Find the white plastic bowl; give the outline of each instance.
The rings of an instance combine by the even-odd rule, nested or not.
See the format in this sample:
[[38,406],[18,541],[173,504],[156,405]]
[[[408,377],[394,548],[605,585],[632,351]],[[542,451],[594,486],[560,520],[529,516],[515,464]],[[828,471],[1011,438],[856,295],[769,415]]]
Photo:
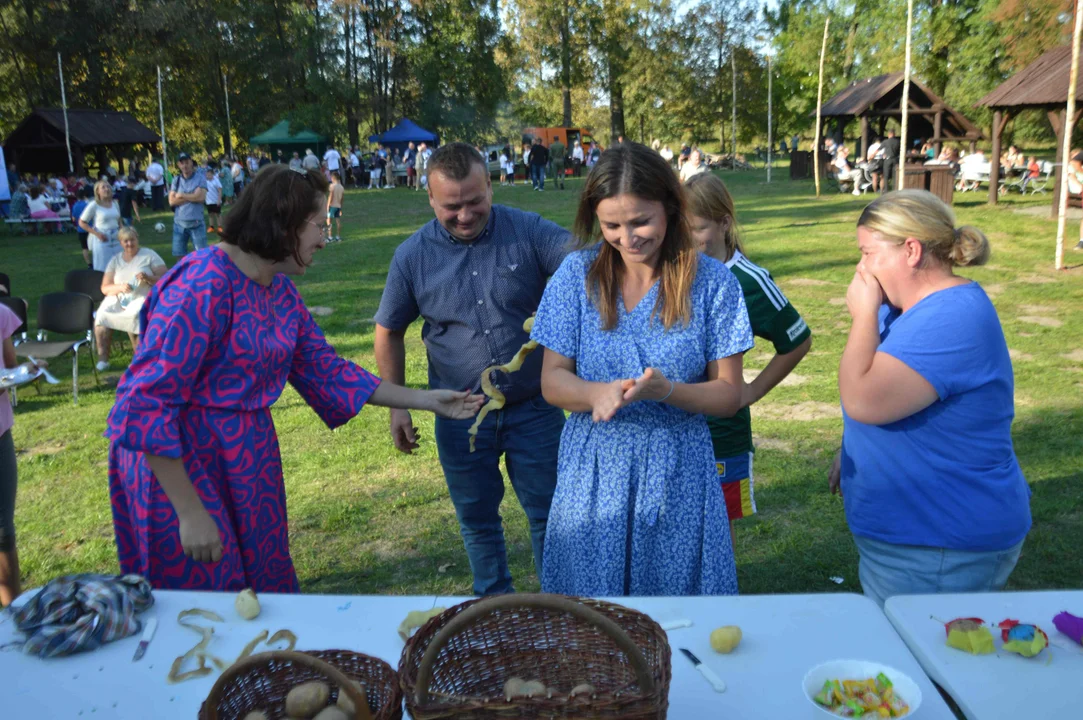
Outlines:
[[821,691],[825,682],[832,679],[845,680],[859,680],[876,677],[881,672],[893,683],[896,694],[908,704],[910,711],[905,717],[909,718],[915,715],[921,705],[922,695],[920,688],[910,677],[894,668],[877,662],[851,659],[840,659],[826,662],[811,669],[806,675],[803,681],[803,687],[806,698],[818,709],[826,715],[833,717],[839,717],[815,701],[814,697]]

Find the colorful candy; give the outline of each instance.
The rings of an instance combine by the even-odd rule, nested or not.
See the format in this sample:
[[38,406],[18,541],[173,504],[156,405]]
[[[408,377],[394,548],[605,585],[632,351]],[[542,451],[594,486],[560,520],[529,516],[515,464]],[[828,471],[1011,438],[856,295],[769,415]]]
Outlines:
[[868,713],[873,716],[885,718],[896,718],[905,716],[909,711],[909,707],[905,701],[896,695],[892,682],[881,672],[876,677],[863,680],[826,680],[822,689],[814,698],[816,702],[837,715],[844,717],[860,717]]
[[992,634],[981,618],[958,618],[945,625],[947,636],[946,645],[976,655],[993,653],[995,648]]
[[1048,638],[1045,632],[1035,625],[1019,623],[1017,620],[1007,619],[998,624],[1002,632],[1003,649],[1008,651],[1017,653],[1025,657],[1032,657],[1042,652],[1049,644]]

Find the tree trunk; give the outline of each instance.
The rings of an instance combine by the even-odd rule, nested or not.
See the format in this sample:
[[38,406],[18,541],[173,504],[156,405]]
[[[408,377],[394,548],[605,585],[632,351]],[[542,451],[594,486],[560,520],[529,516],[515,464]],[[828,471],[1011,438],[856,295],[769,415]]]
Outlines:
[[563,0],[560,22],[561,84],[563,110],[562,127],[572,127],[571,76],[570,20],[569,0]]

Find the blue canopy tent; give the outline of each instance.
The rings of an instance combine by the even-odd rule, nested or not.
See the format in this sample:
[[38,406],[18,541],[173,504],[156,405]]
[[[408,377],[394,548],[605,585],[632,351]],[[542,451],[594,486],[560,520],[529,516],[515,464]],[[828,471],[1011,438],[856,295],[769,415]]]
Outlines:
[[380,143],[390,149],[399,149],[401,153],[406,149],[409,142],[414,142],[415,146],[419,143],[424,142],[431,146],[439,145],[439,136],[419,126],[411,120],[403,118],[396,126],[381,134],[368,137],[370,143]]

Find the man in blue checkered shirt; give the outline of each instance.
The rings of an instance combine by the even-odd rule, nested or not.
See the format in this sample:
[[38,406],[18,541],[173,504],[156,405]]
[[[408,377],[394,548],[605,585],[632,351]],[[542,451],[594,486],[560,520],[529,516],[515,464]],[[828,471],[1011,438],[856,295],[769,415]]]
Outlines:
[[[420,332],[427,351],[429,388],[478,389],[484,368],[507,363],[529,338],[521,325],[537,309],[548,278],[556,272],[571,244],[569,232],[533,213],[493,204],[491,180],[484,158],[468,144],[452,143],[435,150],[427,164],[429,202],[437,216],[396,249],[376,319],[375,351],[381,377],[390,382],[405,383],[405,332],[419,316],[425,321]],[[473,591],[479,595],[513,592],[499,507],[505,491],[499,460],[503,455],[511,483],[529,521],[535,566],[540,579],[547,519],[556,482],[557,454],[565,414],[543,400],[540,391],[541,352],[529,354],[520,371],[510,375],[493,373],[493,383],[508,399],[504,409],[488,414],[478,432],[475,452],[470,452],[468,430],[473,421],[436,419],[435,440],[474,578]],[[408,411],[391,411],[391,433],[397,449],[408,454],[418,447],[419,434]]]

